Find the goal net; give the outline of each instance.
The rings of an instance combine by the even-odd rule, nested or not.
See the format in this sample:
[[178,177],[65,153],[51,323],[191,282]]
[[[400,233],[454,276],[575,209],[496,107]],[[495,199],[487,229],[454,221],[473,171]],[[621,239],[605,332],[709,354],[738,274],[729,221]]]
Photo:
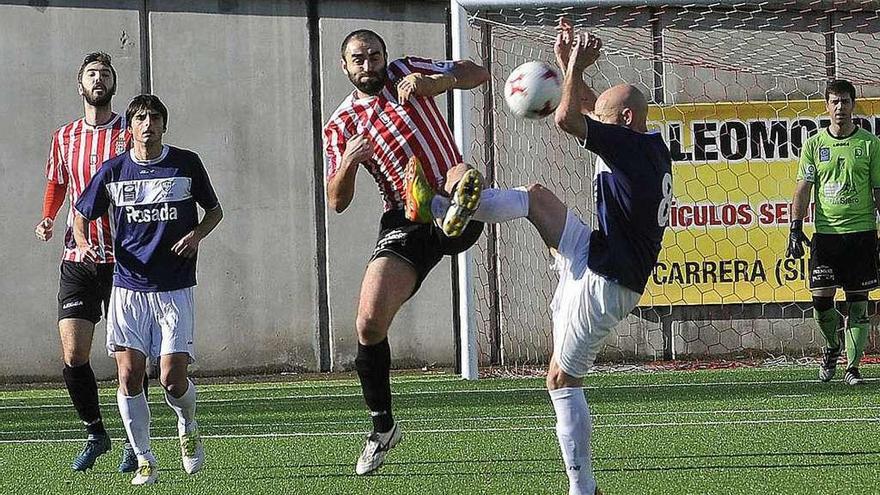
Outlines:
[[[805,139],[829,123],[824,108],[824,87],[831,78],[847,79],[857,87],[857,122],[880,136],[880,1],[801,1],[661,3],[648,2],[558,1],[533,2],[453,0],[453,8],[462,7],[458,31],[461,53],[491,69],[491,82],[472,93],[462,120],[465,154],[497,187],[513,187],[538,182],[552,190],[588,223],[593,223],[592,164],[594,157],[553,126],[552,118],[536,121],[517,119],[507,109],[502,96],[505,78],[516,66],[533,59],[554,63],[555,26],[562,15],[570,19],[578,31],[590,30],[605,42],[600,60],[583,74],[587,84],[599,92],[621,82],[636,84],[651,100],[649,126],[663,133],[673,155],[674,201],[661,256],[638,308],[610,335],[596,363],[634,363],[659,360],[725,360],[788,361],[815,357],[824,341],[814,322],[806,281],[806,260],[784,259],[799,150]],[[530,224],[524,220],[491,226],[472,252],[473,318],[479,369],[527,372],[547,364],[552,347],[549,305],[556,281],[548,251]],[[877,351],[877,336],[873,327],[867,352]],[[874,326],[877,312],[873,301],[869,306]]]

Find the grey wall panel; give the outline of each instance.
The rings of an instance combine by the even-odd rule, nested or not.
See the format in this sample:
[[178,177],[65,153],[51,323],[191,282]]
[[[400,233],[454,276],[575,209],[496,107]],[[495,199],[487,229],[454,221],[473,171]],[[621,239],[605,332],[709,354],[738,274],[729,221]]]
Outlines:
[[189,12],[174,11],[180,2],[151,1],[150,28],[153,91],[168,105],[170,114],[167,142],[200,153],[224,207],[225,219],[216,232],[203,242],[196,293],[198,314],[196,344],[199,370],[207,371],[238,368],[280,368],[301,367],[316,370],[316,289],[313,161],[310,126],[310,72],[304,3],[280,1],[268,2],[238,2],[232,5],[209,1],[188,2]]
[[[372,29],[385,38],[390,60],[407,54],[441,59],[445,58],[445,2],[424,2],[405,5],[374,1],[353,2],[337,1],[323,1],[318,5],[321,22],[321,50],[324,123],[353,88],[340,67],[340,44],[347,33],[360,28]],[[330,311],[334,369],[352,368],[357,348],[355,329],[356,307],[363,271],[375,244],[382,204],[376,185],[367,173],[359,173],[354,200],[347,210],[339,215],[328,209],[328,251]],[[390,331],[392,358],[396,365],[423,363],[439,363],[448,364],[453,363],[451,285],[450,264],[448,258],[435,268],[416,295],[402,307]],[[441,109],[445,109],[445,98],[437,101]]]
[[[44,172],[52,130],[83,115],[83,109],[77,90],[76,76],[84,54],[100,49],[111,54],[119,79],[115,104],[117,111],[138,91],[140,66],[137,1],[112,2],[112,8],[60,8],[50,1],[48,6],[38,8],[15,5],[0,5],[0,87],[4,88],[0,102],[0,139],[0,181],[5,191],[0,197],[0,219],[4,228],[0,249],[10,256],[0,266],[0,289],[4,319],[0,335],[0,376],[41,376],[60,377],[61,362],[57,323],[58,270],[67,206],[59,214],[54,237],[47,246],[34,239],[33,227],[40,219],[43,192],[46,182]],[[96,332],[91,360],[98,376],[115,376],[115,366],[104,350],[104,331],[102,323]],[[108,7],[111,2],[95,2]]]

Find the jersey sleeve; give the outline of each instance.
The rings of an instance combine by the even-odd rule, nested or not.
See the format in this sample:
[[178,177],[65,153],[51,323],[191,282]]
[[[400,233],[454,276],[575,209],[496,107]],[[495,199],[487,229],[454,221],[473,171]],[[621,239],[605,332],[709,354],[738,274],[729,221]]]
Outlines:
[[67,170],[64,163],[64,159],[59,138],[60,132],[57,131],[53,133],[48,157],[46,167],[46,177],[49,182],[56,184],[66,184],[68,180],[67,174]]
[[870,143],[870,147],[868,151],[871,159],[870,164],[870,175],[872,188],[880,188],[880,139],[873,139]]
[[206,170],[200,158],[196,154],[194,161],[191,192],[196,202],[206,211],[215,209],[219,205],[219,201]]
[[331,121],[324,127],[323,134],[323,138],[324,150],[327,162],[327,170],[326,175],[329,182],[336,174],[341,164],[343,154],[346,147],[346,138],[344,130],[337,122]]
[[111,204],[110,197],[107,188],[107,183],[110,169],[106,167],[102,167],[92,178],[87,186],[80,195],[76,203],[75,208],[81,215],[90,221],[98,219],[108,211]]
[[638,168],[644,165],[645,159],[644,155],[645,135],[619,125],[606,124],[595,120],[587,116],[584,116],[587,128],[586,139],[578,141],[582,147],[600,156],[609,168],[620,170],[625,173],[637,172]]
[[407,57],[399,60],[399,62],[406,66],[411,72],[416,72],[427,75],[444,74],[451,72],[454,66],[454,61],[450,60],[437,61],[429,58],[411,57]]
[[[798,164],[798,171],[796,177],[798,181],[802,180],[811,183],[816,183],[815,140],[809,139],[801,149],[801,153]],[[872,168],[872,182],[873,180],[874,172]]]

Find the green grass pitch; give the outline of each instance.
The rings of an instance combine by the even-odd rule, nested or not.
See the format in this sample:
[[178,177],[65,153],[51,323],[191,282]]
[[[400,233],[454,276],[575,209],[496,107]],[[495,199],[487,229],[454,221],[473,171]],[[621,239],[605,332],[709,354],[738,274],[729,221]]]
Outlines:
[[[353,468],[369,426],[356,381],[349,378],[262,383],[200,385],[198,416],[207,451],[206,469],[190,478],[182,470],[175,440],[175,419],[156,386],[151,387],[154,445],[161,467],[160,483],[151,487],[130,487],[130,475],[115,473],[123,435],[112,386],[101,387],[101,398],[105,421],[114,438],[113,449],[86,473],[73,473],[68,465],[83,443],[81,429],[63,388],[0,392],[0,494],[113,494],[117,493],[200,494],[565,494],[567,485],[553,428],[553,411],[541,379],[489,379],[466,383],[449,374],[394,374],[393,381],[395,412],[405,436],[375,476],[356,477]],[[848,387],[839,379],[823,385],[815,380],[816,368],[812,366],[718,371],[597,373],[587,377],[587,394],[594,418],[593,465],[604,494],[867,494],[880,492],[880,383],[873,380],[858,388]],[[864,366],[865,377],[880,376],[880,367]]]

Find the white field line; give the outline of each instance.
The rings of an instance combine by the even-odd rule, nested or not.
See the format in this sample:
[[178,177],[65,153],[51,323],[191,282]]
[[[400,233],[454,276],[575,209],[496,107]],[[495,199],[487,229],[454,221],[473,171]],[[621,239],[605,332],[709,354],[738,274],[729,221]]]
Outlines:
[[[839,412],[865,411],[880,410],[880,405],[874,406],[834,407],[772,409],[753,409],[669,411],[645,412],[621,412],[597,414],[592,415],[594,421],[599,421],[609,418],[632,417],[666,417],[671,415],[682,416],[705,416],[794,413]],[[225,423],[217,424],[207,423],[202,425],[203,429],[258,428],[331,426],[356,425],[364,423],[365,419],[355,419],[351,420],[304,421],[296,422],[248,423]],[[528,420],[555,420],[555,414],[540,414],[538,415],[479,416],[467,417],[417,418],[401,419],[401,423],[409,425],[416,424],[451,422],[478,422]],[[6,431],[0,431],[0,435],[43,434],[77,433],[82,432],[82,428],[70,428],[68,429],[49,429]]]
[[[587,392],[595,390],[636,389],[703,387],[734,386],[786,385],[797,384],[816,384],[817,380],[785,380],[781,381],[760,381],[685,383],[653,384],[622,384],[618,385],[583,387]],[[199,399],[199,403],[222,403],[268,401],[305,400],[362,397],[361,392],[357,391],[350,393],[295,395],[288,395],[257,397],[209,398]],[[521,392],[546,392],[545,387],[521,387],[517,388],[479,389],[423,390],[393,393],[395,397],[438,395],[510,393]],[[30,405],[23,404],[0,406],[0,410],[71,408],[69,403]],[[101,407],[110,407],[112,403],[105,403]],[[865,381],[878,381],[880,378],[872,378]],[[163,401],[153,401],[158,404]]]
[[[338,379],[337,380],[317,381],[309,383],[287,382],[282,381],[276,382],[263,382],[239,385],[234,383],[218,384],[207,384],[200,386],[200,394],[249,391],[305,390],[312,389],[341,388],[359,388],[359,382],[355,379],[346,380]],[[392,386],[412,383],[427,384],[451,382],[463,382],[459,376],[433,376],[395,378],[391,380]],[[8,395],[0,395],[0,402],[41,399],[65,399],[69,397],[62,388],[59,392],[36,397],[24,395],[18,395],[21,391],[8,393]],[[151,379],[149,384],[158,386],[158,381]]]
[[[850,423],[875,423],[880,420],[880,416],[871,418],[823,418],[801,419],[759,420],[725,421],[653,423],[611,424],[594,424],[593,428],[671,428],[697,426],[704,427],[740,425],[804,424],[849,422]],[[202,438],[215,439],[281,438],[315,437],[354,436],[364,436],[367,431],[348,431],[344,432],[288,432],[253,434],[228,434],[202,435]],[[440,434],[525,431],[549,431],[554,430],[555,426],[528,426],[528,427],[468,428],[406,429],[406,434]],[[74,443],[83,442],[82,438],[74,439],[20,439],[0,440],[0,444],[55,443]],[[176,436],[156,436],[152,440],[177,440]]]

